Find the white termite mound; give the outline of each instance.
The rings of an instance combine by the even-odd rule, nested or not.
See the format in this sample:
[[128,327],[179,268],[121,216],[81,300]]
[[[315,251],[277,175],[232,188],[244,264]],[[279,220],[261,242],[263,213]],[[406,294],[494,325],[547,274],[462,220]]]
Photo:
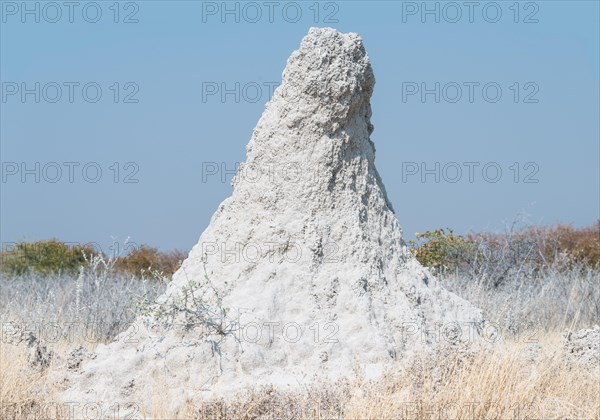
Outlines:
[[[356,367],[369,374],[381,372],[392,364],[409,360],[413,354],[433,348],[449,330],[457,342],[469,341],[483,322],[480,310],[443,288],[404,246],[401,229],[374,164],[375,148],[369,136],[372,132],[370,99],[375,82],[369,58],[357,33],[341,34],[332,29],[312,29],[289,59],[282,80],[257,125],[247,148],[247,158],[233,182],[234,192],[220,206],[159,302],[112,343],[99,346],[94,358],[83,362],[79,371],[72,376],[63,397],[69,401],[92,401],[107,404],[133,402],[150,410],[152,396],[158,396],[176,410],[189,401],[227,395],[246,387],[267,384],[290,387],[320,377],[335,379],[350,375]],[[409,199],[399,205],[419,205]]]

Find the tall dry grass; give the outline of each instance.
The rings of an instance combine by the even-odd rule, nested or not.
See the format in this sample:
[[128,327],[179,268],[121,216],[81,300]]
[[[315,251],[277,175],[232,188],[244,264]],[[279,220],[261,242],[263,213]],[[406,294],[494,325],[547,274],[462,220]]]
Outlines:
[[[132,418],[175,419],[197,419],[377,419],[600,419],[600,406],[598,377],[579,369],[569,369],[557,351],[550,351],[533,364],[526,356],[528,349],[521,343],[510,342],[491,352],[482,352],[470,358],[469,362],[447,359],[441,367],[435,355],[424,357],[416,370],[391,373],[376,381],[365,381],[359,377],[334,383],[318,383],[292,391],[280,391],[268,388],[249,390],[231,399],[206,402],[192,400],[182,412],[171,412],[159,386],[150,397],[152,410],[140,411]],[[2,408],[1,417],[5,419],[48,418],[68,418],[65,411],[57,416],[51,391],[39,393],[46,383],[46,374],[33,372],[28,368],[25,353],[2,343],[0,351],[4,363],[0,377]],[[539,338],[545,349],[554,349],[558,345],[556,334],[547,334]]]
[[[365,381],[358,379],[330,384],[319,384],[294,392],[283,392],[271,389],[264,389],[241,395],[233,401],[220,401],[199,407],[191,403],[183,417],[209,419],[247,418],[350,419],[572,419],[591,419],[599,417],[598,380],[582,371],[568,370],[557,354],[548,355],[534,366],[522,356],[524,348],[514,341],[501,350],[477,354],[467,363],[449,360],[441,367],[435,355],[422,360],[422,370],[390,374],[377,381]],[[556,338],[549,335],[542,338],[552,341]]]

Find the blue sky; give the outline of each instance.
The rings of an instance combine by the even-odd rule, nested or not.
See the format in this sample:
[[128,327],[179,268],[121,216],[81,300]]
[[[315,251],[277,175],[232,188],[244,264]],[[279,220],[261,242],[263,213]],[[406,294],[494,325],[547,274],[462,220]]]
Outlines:
[[[462,3],[427,2],[427,8],[440,11],[422,15],[422,2],[274,2],[271,21],[266,2],[227,2],[232,13],[222,15],[222,2],[168,1],[116,2],[78,2],[71,12],[38,2],[26,2],[32,12],[23,14],[21,2],[2,2],[1,32],[1,230],[2,242],[56,238],[70,242],[95,242],[106,248],[125,239],[166,249],[189,249],[196,241],[220,202],[231,194],[231,186],[216,175],[203,178],[202,163],[215,162],[230,168],[245,159],[245,146],[268,98],[270,84],[279,82],[287,59],[311,26],[327,26],[361,35],[374,67],[376,86],[372,101],[376,163],[408,240],[417,231],[449,226],[457,232],[499,230],[521,213],[527,223],[589,225],[599,217],[599,138],[599,3],[595,1],[491,2],[476,2],[471,16]],[[218,94],[203,98],[203,85],[233,88],[239,83],[239,103],[231,93],[222,100]],[[438,82],[439,103],[432,92],[421,98],[421,88],[435,91]],[[32,91],[22,98],[23,87]]]

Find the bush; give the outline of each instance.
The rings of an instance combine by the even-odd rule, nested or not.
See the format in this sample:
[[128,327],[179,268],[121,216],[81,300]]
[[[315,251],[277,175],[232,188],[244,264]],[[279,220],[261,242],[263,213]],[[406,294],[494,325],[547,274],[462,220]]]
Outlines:
[[75,274],[86,261],[86,257],[89,258],[97,253],[93,248],[79,245],[69,246],[62,242],[52,239],[45,241],[41,241],[30,243],[23,242],[14,244],[14,248],[6,250],[1,253],[0,266],[1,270],[6,274],[13,275],[21,275],[29,272],[33,272],[44,275],[65,273],[63,274]]
[[417,240],[409,240],[409,245],[411,250],[418,260],[425,266],[431,268],[438,273],[444,273],[450,270],[455,270],[459,268],[473,251],[472,244],[468,242],[461,236],[454,235],[452,229],[439,229],[432,231],[428,231],[422,234],[416,233]]
[[600,219],[594,225],[580,229],[575,229],[569,225],[559,225],[552,229],[548,229],[543,233],[540,245],[542,257],[547,261],[564,261],[569,265],[581,263],[594,267],[600,267]]
[[408,241],[409,247],[421,264],[432,269],[435,273],[444,276],[452,271],[481,279],[486,284],[498,287],[510,278],[538,278],[541,272],[550,267],[561,270],[570,270],[577,267],[584,268],[600,268],[600,219],[592,226],[580,229],[576,229],[568,225],[558,225],[554,227],[530,227],[520,230],[512,228],[504,233],[472,233],[465,236],[454,235],[451,229],[440,229],[416,235],[418,239]]
[[146,271],[158,272],[165,276],[170,277],[179,267],[186,256],[183,252],[177,250],[166,253],[161,252],[154,248],[143,245],[124,257],[117,258],[115,266],[116,270],[134,275],[138,275]]
[[[24,242],[18,243],[0,254],[0,270],[4,275],[15,276],[31,273],[39,274],[43,276],[58,274],[66,274],[70,275],[77,274],[81,268],[86,266],[93,257],[100,256],[105,257],[91,247],[79,245],[70,246],[55,239],[30,243]],[[114,259],[114,271],[142,278],[146,272],[157,273],[164,277],[170,277],[179,267],[186,256],[183,252],[175,251],[164,253],[154,248],[143,245],[127,255]]]

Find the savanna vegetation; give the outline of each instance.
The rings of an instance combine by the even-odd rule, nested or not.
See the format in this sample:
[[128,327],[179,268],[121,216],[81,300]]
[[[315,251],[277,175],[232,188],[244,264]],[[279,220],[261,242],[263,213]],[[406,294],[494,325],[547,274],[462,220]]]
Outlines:
[[[151,396],[153,411],[139,413],[140,418],[243,419],[301,418],[305,419],[348,418],[352,419],[527,418],[600,418],[599,382],[596,374],[567,365],[560,351],[564,333],[600,324],[600,221],[587,228],[563,226],[510,229],[503,233],[473,233],[459,236],[448,228],[426,232],[406,244],[420,261],[434,271],[445,286],[482,309],[487,320],[494,325],[502,336],[502,344],[489,351],[469,355],[469,362],[451,354],[424,354],[411,369],[394,372],[375,381],[368,380],[358,371],[352,379],[334,384],[317,384],[296,390],[256,389],[231,399],[214,401],[208,404],[192,400],[183,412],[170,412],[159,386]],[[132,323],[142,307],[165,291],[168,277],[176,270],[185,255],[179,252],[167,253],[145,246],[117,258],[111,258],[83,246],[75,247],[54,240],[19,244],[3,251],[0,269],[0,317],[3,333],[0,343],[0,419],[39,418],[41,412],[52,418],[64,418],[44,411],[56,398],[48,377],[54,366],[80,347],[92,352],[98,344],[109,342]],[[5,339],[4,328],[8,324],[32,333],[19,343]],[[52,334],[57,329],[65,334]]]

